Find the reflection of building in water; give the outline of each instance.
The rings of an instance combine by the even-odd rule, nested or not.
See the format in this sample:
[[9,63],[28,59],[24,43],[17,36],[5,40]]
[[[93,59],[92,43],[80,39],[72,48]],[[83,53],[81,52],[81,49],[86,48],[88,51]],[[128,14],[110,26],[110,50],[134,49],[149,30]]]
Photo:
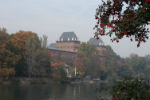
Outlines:
[[[74,32],[66,32],[62,33],[62,34],[56,42],[57,43],[53,43],[48,46],[49,54],[51,59],[51,63],[52,65],[56,63],[61,60],[62,61],[65,63],[65,66],[67,73],[69,68],[74,66],[74,68],[76,64],[74,63],[78,63],[74,60],[76,60],[77,52],[80,46],[80,42],[78,38]],[[96,46],[96,48],[100,53],[98,54],[103,55],[105,50],[106,50],[103,42],[101,39],[98,40],[94,38],[91,38],[88,42]]]
[[73,89],[73,96],[75,97],[80,96],[81,88],[80,90],[80,85],[76,85],[78,86],[74,86]]

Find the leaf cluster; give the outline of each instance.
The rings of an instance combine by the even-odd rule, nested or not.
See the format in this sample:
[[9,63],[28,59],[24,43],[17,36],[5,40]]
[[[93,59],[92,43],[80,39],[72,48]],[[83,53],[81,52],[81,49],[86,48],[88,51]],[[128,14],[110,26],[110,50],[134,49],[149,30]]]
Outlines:
[[138,43],[137,46],[139,47],[141,42],[146,42],[146,40],[150,37],[148,36],[149,30],[150,18],[149,14],[150,10],[150,1],[148,0],[107,0],[107,2],[106,2],[102,0],[102,4],[97,8],[95,18],[97,21],[97,22],[94,28],[96,30],[95,35],[96,38],[99,39],[99,36],[108,35],[111,37],[112,42],[114,41],[119,42],[119,39],[125,38],[130,38],[131,41],[133,41],[133,39]]

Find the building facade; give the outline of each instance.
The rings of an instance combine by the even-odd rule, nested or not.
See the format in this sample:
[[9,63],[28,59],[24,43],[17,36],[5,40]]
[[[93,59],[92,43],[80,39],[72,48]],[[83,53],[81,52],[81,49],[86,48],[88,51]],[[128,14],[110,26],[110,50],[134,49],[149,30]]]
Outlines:
[[77,37],[75,33],[73,32],[64,32],[60,37],[58,41],[56,43],[56,48],[63,50],[66,50],[76,52],[78,49],[80,45],[80,42]]
[[[65,32],[59,37],[58,41],[55,42],[57,43],[53,43],[48,46],[49,53],[52,63],[54,63],[58,60],[61,59],[66,61],[63,62],[71,61],[69,62],[73,61],[72,62],[76,59],[77,53],[76,53],[78,50],[80,46],[80,40],[79,42],[78,38],[74,32]],[[100,39],[98,40],[94,38],[90,38],[88,42],[91,43],[91,44],[96,46],[96,48],[100,53],[100,55],[103,55],[105,51],[105,47],[103,41]],[[69,64],[68,62],[67,64]]]

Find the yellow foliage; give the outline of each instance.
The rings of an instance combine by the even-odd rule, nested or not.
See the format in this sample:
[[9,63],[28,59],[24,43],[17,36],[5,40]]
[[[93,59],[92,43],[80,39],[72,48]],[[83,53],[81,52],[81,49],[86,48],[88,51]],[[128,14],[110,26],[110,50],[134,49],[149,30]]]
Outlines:
[[8,80],[8,78],[15,75],[15,69],[13,68],[0,68],[0,79],[7,80]]
[[27,48],[26,44],[30,39],[34,38],[35,33],[34,33],[30,31],[22,31],[22,30],[18,32],[13,35],[12,42],[16,45],[22,50],[25,51]]
[[12,51],[10,50],[12,49],[10,45],[12,44],[11,41],[7,40],[8,41],[4,41],[6,42],[1,45],[0,46],[1,50],[0,48],[0,66],[3,67],[12,67],[10,66],[14,65],[20,60],[21,56],[18,54],[16,54]]

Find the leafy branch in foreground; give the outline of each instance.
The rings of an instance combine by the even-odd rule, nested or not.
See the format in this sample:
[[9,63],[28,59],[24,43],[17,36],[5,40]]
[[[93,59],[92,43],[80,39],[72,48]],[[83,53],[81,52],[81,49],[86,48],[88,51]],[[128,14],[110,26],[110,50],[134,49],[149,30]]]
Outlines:
[[103,0],[102,0],[102,4],[96,9],[96,13],[95,18],[97,21],[97,22],[94,28],[96,32],[95,33],[95,38],[99,39],[99,36],[108,35],[111,37],[112,42],[114,41],[119,42],[119,40],[125,37],[127,38],[131,38],[130,39],[132,42],[134,38],[137,43],[137,47],[139,47],[142,42],[146,42],[146,40],[150,37],[148,36],[149,30],[148,26],[150,23],[150,0],[106,0],[106,2]]

